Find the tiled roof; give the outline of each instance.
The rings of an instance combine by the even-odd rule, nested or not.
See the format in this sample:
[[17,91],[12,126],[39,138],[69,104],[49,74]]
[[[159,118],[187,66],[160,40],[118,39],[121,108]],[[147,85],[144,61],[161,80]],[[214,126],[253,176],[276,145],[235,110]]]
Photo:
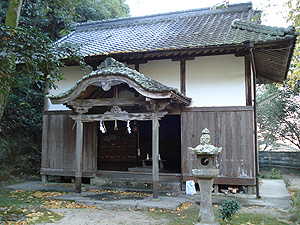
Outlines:
[[70,89],[64,93],[55,96],[53,95],[47,95],[51,99],[61,99],[66,97],[72,93],[81,83],[94,77],[102,77],[114,75],[123,77],[128,78],[133,81],[145,90],[152,93],[170,93],[172,97],[182,101],[188,104],[191,102],[191,98],[188,97],[179,92],[176,88],[169,87],[147,77],[137,71],[125,66],[124,64],[119,62],[112,58],[108,58],[99,66],[98,66],[97,70],[85,76],[81,79]]
[[270,27],[251,22],[255,13],[251,3],[242,3],[244,4],[229,5],[228,8],[212,10],[209,8],[191,10],[140,17],[125,18],[103,21],[99,21],[79,24],[71,34],[59,40],[58,43],[70,42],[82,45],[80,50],[84,56],[106,55],[118,53],[145,52],[157,51],[177,49],[200,48],[218,46],[223,46],[240,44],[246,41],[251,40],[255,42],[261,42],[279,40],[291,37],[295,37],[296,33],[294,29],[289,29]]

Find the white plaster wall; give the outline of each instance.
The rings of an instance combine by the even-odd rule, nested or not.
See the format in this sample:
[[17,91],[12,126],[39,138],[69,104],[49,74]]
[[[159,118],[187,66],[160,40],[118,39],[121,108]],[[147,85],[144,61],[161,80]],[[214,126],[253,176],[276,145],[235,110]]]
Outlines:
[[[245,74],[244,57],[236,57],[233,55],[225,55],[223,56],[216,56],[198,57],[193,60],[186,61],[186,84],[187,96],[193,98],[190,107],[230,106],[246,106],[245,93]],[[167,59],[165,60],[158,60],[150,61],[146,64],[140,64],[140,72],[146,76],[159,82],[165,85],[180,89],[180,62]],[[93,71],[91,70],[81,70],[78,66],[74,66],[61,69],[66,80],[64,80],[54,83],[59,87],[56,89],[51,89],[50,94],[56,95],[69,90],[79,79]],[[63,105],[52,105],[49,99],[49,110],[70,110]],[[129,65],[129,67],[134,68],[134,65]]]
[[186,89],[187,91],[186,95],[192,98],[191,107],[200,107],[223,106],[246,106],[245,91],[245,74],[244,57],[236,57],[233,55],[224,55],[222,56],[216,56],[198,57],[193,60],[186,61],[186,79],[187,85]]
[[[50,94],[55,95],[57,95],[65,92],[71,88],[72,88],[74,84],[84,76],[87,75],[92,72],[92,69],[82,69],[78,66],[73,66],[69,67],[65,67],[60,69],[61,71],[64,75],[65,80],[63,80],[55,82],[55,85],[57,85],[57,89],[52,89],[50,90]],[[61,104],[52,104],[50,100],[48,98],[49,107],[48,111],[59,110],[71,110],[65,106]]]
[[180,62],[178,61],[173,61],[169,59],[165,59],[167,60],[156,60],[150,61],[149,60],[147,64],[140,64],[139,67],[139,72],[143,74],[147,77],[159,82],[167,86],[173,87],[178,89],[179,91],[180,89]]

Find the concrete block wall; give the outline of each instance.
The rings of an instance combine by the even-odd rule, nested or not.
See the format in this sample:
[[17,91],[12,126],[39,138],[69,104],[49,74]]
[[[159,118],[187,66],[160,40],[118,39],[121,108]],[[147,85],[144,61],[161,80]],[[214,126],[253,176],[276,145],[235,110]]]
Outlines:
[[277,169],[275,170],[280,170],[287,174],[299,174],[300,172],[300,152],[290,152],[260,151],[259,154],[259,161],[260,171],[269,171],[273,168]]

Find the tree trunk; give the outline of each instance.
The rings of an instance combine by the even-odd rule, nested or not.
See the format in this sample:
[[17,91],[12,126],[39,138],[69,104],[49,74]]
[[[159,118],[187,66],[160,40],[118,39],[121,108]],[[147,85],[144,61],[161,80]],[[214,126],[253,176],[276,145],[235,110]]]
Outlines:
[[6,18],[5,23],[6,26],[14,27],[18,27],[19,20],[21,8],[23,0],[10,0]]
[[[14,27],[15,28],[18,26],[21,8],[23,0],[10,0],[6,18],[5,23],[6,26]],[[9,97],[10,88],[8,84],[8,82],[1,82],[0,85],[1,92],[0,93],[0,121],[3,115],[4,111],[4,109],[7,101],[8,95]],[[10,76],[10,74],[7,74],[1,73],[0,76]],[[7,78],[5,79],[1,79],[4,80],[8,80],[11,78]],[[10,57],[12,56],[7,56]]]

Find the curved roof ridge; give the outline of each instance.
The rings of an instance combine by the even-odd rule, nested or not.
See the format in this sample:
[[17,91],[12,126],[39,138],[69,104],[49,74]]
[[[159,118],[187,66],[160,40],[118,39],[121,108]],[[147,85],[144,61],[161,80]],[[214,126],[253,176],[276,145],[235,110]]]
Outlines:
[[268,26],[257,23],[238,19],[233,21],[231,26],[236,29],[245,30],[252,32],[275,36],[280,36],[284,37],[288,35],[295,36],[295,37],[299,35],[298,34],[295,29],[294,26],[290,26],[287,28],[280,27],[276,27]]
[[127,17],[112,19],[87,22],[80,23],[76,25],[76,30],[81,30],[93,28],[95,27],[100,28],[120,25],[125,26],[123,25],[129,24],[153,22],[155,19],[160,21],[165,20],[171,20],[175,18],[180,18],[196,16],[210,14],[214,14],[230,12],[239,11],[242,9],[247,10],[252,9],[252,5],[251,1],[246,3],[232,4],[227,7],[228,8],[212,10],[210,7],[193,9],[171,12],[149,15],[133,17]]

